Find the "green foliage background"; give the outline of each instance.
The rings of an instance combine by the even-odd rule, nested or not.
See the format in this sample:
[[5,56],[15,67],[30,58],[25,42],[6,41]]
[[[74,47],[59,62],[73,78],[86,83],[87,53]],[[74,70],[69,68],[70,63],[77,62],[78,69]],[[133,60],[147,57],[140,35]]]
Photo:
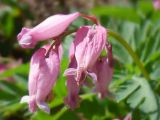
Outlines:
[[[82,100],[79,108],[73,111],[67,109],[63,104],[63,100],[67,93],[65,83],[66,79],[62,75],[67,66],[68,60],[68,49],[73,37],[72,35],[68,36],[64,41],[63,48],[64,46],[64,54],[61,69],[61,73],[53,90],[54,94],[54,99],[50,102],[51,112],[51,116],[41,111],[39,111],[34,114],[29,113],[27,105],[19,103],[21,97],[27,94],[27,83],[29,67],[29,61],[32,54],[38,47],[33,50],[23,50],[18,44],[16,40],[16,36],[23,26],[26,19],[31,21],[34,20],[34,16],[27,5],[16,0],[1,0],[0,2],[11,7],[0,10],[0,54],[5,58],[12,58],[17,59],[21,58],[24,63],[15,68],[8,69],[4,72],[0,74],[0,120],[72,120],[111,120],[117,118],[122,118],[131,112],[134,120],[160,120],[160,33],[160,11],[155,11],[152,4],[152,1],[148,0],[144,0],[130,1],[125,4],[108,4],[101,6],[95,6],[87,13],[96,15],[105,27],[120,34],[136,53],[143,64],[151,79],[147,79],[143,76],[140,68],[135,63],[125,48],[113,38],[109,36],[109,40],[113,46],[113,53],[115,61],[115,66],[113,80],[109,87],[112,94],[103,100],[99,100],[97,96],[91,93],[93,91],[85,87],[83,89],[84,94],[81,95]],[[88,23],[87,21],[80,19],[73,23],[74,26],[80,26]],[[12,76],[16,82],[12,83],[2,80],[6,77],[10,77]]]

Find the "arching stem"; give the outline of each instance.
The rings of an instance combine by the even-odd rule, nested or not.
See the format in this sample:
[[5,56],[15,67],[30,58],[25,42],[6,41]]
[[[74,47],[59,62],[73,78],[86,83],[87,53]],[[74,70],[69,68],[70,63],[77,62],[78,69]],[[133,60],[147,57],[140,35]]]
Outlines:
[[112,31],[108,30],[108,34],[112,37],[116,39],[114,40],[117,40],[128,52],[129,53],[136,64],[140,69],[142,73],[147,80],[150,80],[151,79],[148,73],[143,64],[140,60],[136,53],[135,53],[127,42],[118,34]]

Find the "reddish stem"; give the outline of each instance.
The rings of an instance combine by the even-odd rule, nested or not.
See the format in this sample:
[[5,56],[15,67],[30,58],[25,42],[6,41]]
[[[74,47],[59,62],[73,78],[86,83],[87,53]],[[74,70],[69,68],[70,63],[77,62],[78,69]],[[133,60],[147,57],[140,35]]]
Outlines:
[[49,54],[54,45],[56,45],[56,40],[54,41],[53,39],[52,43],[45,56],[45,58],[48,58],[49,56]]
[[80,13],[80,16],[95,23],[97,25],[99,25],[99,22],[95,16],[89,16],[85,14]]
[[112,45],[107,41],[106,45],[107,55],[110,67],[113,67],[114,61],[113,60],[112,49]]

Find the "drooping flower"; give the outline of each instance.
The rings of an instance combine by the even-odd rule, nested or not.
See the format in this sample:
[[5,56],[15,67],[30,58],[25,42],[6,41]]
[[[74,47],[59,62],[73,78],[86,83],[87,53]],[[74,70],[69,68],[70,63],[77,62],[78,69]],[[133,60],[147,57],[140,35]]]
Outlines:
[[[80,99],[79,94],[80,87],[77,85],[76,81],[74,76],[70,75],[67,76],[67,82],[66,80],[67,84],[67,88],[68,94],[66,98],[64,100],[65,104],[67,105],[72,109],[76,108],[78,105]],[[69,67],[74,67],[72,68],[76,67],[76,63],[75,62],[77,61],[73,60],[74,59],[76,58],[73,58],[71,62],[70,61]]]
[[107,44],[106,47],[107,52],[107,56],[99,57],[99,58],[95,64],[95,67],[94,65],[93,69],[95,72],[97,76],[97,80],[95,84],[96,84],[96,92],[98,92],[98,96],[101,98],[107,97],[106,96],[108,93],[108,87],[110,82],[111,82],[113,74],[113,63],[112,52],[112,48],[110,44]]
[[111,82],[113,73],[113,67],[110,66],[108,62],[108,58],[106,57],[100,57],[97,61],[95,65],[95,72],[97,76],[97,80],[95,84],[96,84],[96,92],[97,92],[99,97],[102,98],[106,97],[106,96],[108,93],[108,89],[107,89],[110,82]]
[[[72,109],[76,108],[77,107],[80,100],[79,94],[80,86],[77,85],[75,78],[73,75],[67,75],[67,89],[68,93],[67,97],[65,97],[64,101],[66,105],[67,105]],[[77,63],[75,57],[75,51],[74,44],[72,43],[70,48],[69,55],[69,61],[70,59],[69,63],[69,67],[74,68],[78,67],[77,66]]]
[[26,28],[22,28],[21,32],[19,33],[17,37],[18,41],[21,46],[21,47],[26,48],[32,48],[36,45],[38,41],[42,41],[48,39],[56,37],[63,33],[68,26],[79,16],[79,13],[77,12],[75,13],[73,13],[68,15],[64,15],[60,14],[49,17],[41,23],[33,28],[32,29]]
[[96,26],[84,26],[79,29],[76,34],[75,40],[73,42],[75,49],[75,56],[77,63],[77,68],[70,68],[65,71],[64,75],[75,75],[76,77],[77,84],[80,84],[80,82],[82,74],[85,74],[90,76],[95,80],[97,79],[95,74],[90,72],[89,69],[94,65],[101,53],[105,46],[106,40],[106,32],[105,28],[99,25],[94,25]]
[[50,113],[50,110],[46,102],[48,98],[48,96],[52,90],[52,88],[56,81],[59,73],[60,63],[60,58],[59,53],[58,55],[60,49],[57,47],[54,48],[50,51],[49,56],[48,58],[45,58],[46,51],[47,51],[49,46],[44,46],[46,47],[41,48],[34,53],[31,59],[30,69],[29,76],[29,85],[28,83],[29,90],[29,96],[26,96],[22,97],[21,102],[27,102],[29,106],[29,110],[34,113],[37,109],[37,107],[48,113]]
[[160,10],[160,0],[153,0],[153,4],[155,9],[158,10]]

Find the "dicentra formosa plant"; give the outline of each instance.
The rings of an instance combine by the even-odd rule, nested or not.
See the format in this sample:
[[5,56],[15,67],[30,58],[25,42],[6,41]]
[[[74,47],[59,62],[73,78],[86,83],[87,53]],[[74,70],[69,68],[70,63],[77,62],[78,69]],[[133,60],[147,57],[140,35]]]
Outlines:
[[[21,102],[27,102],[29,106],[29,111],[34,112],[39,108],[48,113],[50,113],[50,109],[46,102],[50,99],[52,89],[56,82],[60,69],[60,65],[62,58],[63,51],[62,44],[63,38],[71,33],[76,32],[75,37],[70,47],[69,52],[69,62],[68,69],[64,73],[67,79],[67,86],[68,94],[66,98],[65,96],[64,103],[67,104],[72,110],[78,106],[80,99],[79,95],[80,87],[87,82],[87,77],[91,78],[96,87],[95,91],[100,98],[105,98],[108,92],[107,87],[112,79],[113,71],[113,64],[112,47],[107,39],[108,35],[109,35],[115,38],[126,48],[134,60],[141,70],[144,76],[148,79],[150,79],[147,72],[144,68],[138,57],[125,41],[117,34],[108,30],[100,24],[100,23],[95,17],[82,14],[77,12],[71,14],[65,15],[60,14],[52,16],[48,18],[38,25],[31,29],[27,28],[23,28],[17,37],[19,43],[22,48],[34,48],[36,44],[40,41],[48,40],[53,38],[53,43],[50,45],[45,45],[34,53],[31,59],[29,77],[29,82],[28,87],[29,91],[29,95],[22,97]],[[78,17],[82,17],[95,23],[93,25],[83,26],[75,30],[70,31],[67,29],[72,22],[78,18]],[[101,55],[102,51],[106,51],[105,55]]]

